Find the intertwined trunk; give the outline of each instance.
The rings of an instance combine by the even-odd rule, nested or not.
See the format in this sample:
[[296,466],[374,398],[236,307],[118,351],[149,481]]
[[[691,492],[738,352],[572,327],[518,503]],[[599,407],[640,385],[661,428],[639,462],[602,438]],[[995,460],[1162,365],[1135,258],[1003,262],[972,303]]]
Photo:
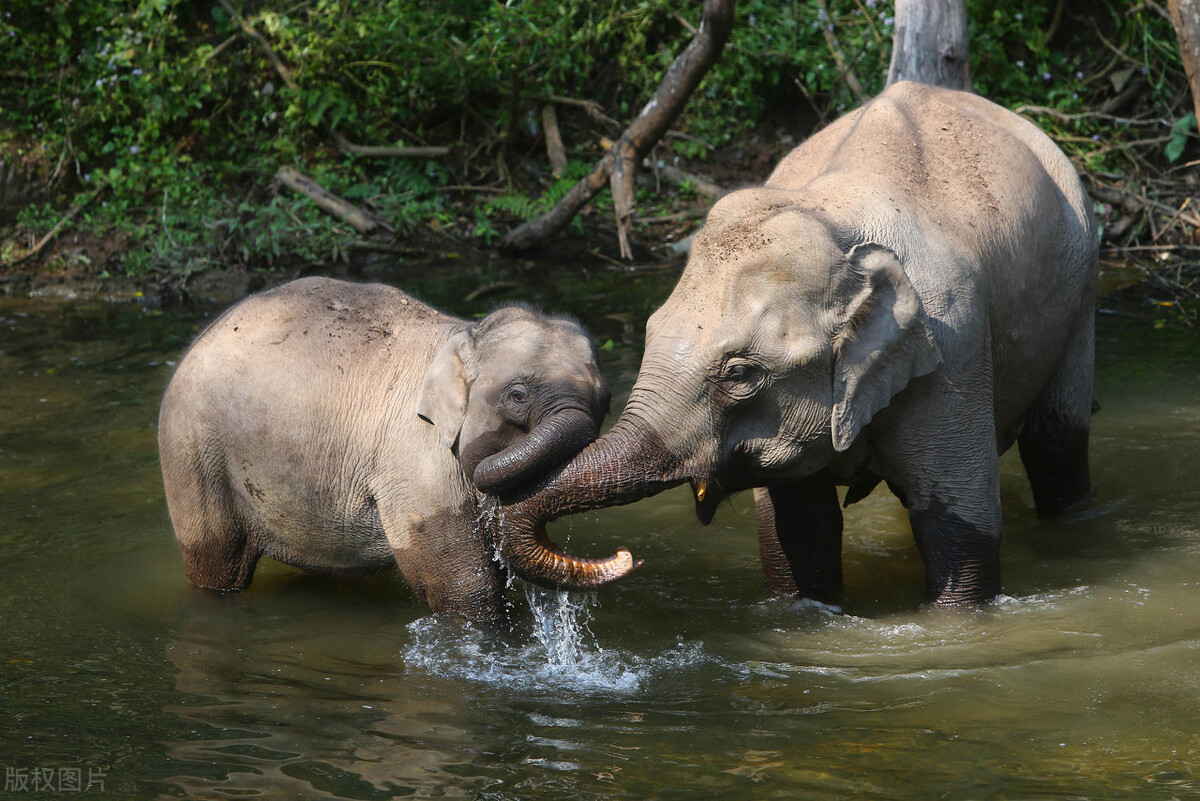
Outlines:
[[597,424],[590,414],[580,409],[570,409],[551,416],[536,426],[522,442],[482,459],[474,470],[472,481],[479,490],[492,495],[501,495],[528,481],[530,477],[546,474],[557,465],[564,462],[595,440]]
[[580,559],[566,555],[549,540],[545,531],[545,523],[564,516],[598,508],[627,504],[682,483],[677,463],[660,441],[626,413],[607,434],[583,450],[576,458],[528,492],[520,496],[506,498],[494,537],[501,552],[519,577],[537,584],[568,589],[592,589],[619,579],[640,565],[627,550],[621,547],[611,558],[600,560]]

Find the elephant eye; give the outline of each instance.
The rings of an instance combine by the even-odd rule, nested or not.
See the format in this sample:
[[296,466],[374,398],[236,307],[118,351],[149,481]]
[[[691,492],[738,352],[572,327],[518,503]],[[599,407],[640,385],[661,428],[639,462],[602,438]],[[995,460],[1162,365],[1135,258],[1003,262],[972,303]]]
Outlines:
[[729,366],[726,371],[725,375],[725,379],[732,383],[740,383],[746,381],[752,372],[750,366],[744,363],[738,363]]
[[511,402],[518,405],[524,405],[528,403],[530,398],[528,388],[521,384],[517,384],[509,388],[507,392],[507,399]]
[[745,400],[751,398],[765,385],[766,372],[761,366],[748,361],[739,360],[727,362],[721,374],[721,382],[726,393],[734,400]]

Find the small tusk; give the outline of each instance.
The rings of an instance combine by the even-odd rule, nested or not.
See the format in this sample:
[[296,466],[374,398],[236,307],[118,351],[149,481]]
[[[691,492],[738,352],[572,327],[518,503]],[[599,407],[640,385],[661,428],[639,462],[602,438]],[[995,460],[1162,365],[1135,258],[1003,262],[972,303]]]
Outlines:
[[697,502],[703,502],[706,496],[707,490],[707,482],[702,480],[694,483],[694,489],[695,497]]

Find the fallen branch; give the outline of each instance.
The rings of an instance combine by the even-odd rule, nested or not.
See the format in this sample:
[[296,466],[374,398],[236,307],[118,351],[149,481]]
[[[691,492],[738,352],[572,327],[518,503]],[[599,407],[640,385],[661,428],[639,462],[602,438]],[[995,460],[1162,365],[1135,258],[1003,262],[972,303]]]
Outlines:
[[451,148],[440,146],[369,146],[352,143],[339,133],[333,130],[328,131],[339,150],[344,153],[360,155],[368,157],[411,158],[434,158],[449,154]]
[[[1177,207],[1146,196],[1145,189],[1136,190],[1123,186],[1100,184],[1094,176],[1088,176],[1088,192],[1093,199],[1111,205],[1122,216],[1105,226],[1105,239],[1110,241],[1118,239],[1128,232],[1144,216],[1152,225],[1152,244],[1171,231],[1177,231],[1186,237],[1191,236],[1185,231],[1179,231],[1179,223],[1191,226],[1195,230],[1200,230],[1200,216],[1191,207],[1191,196],[1186,196],[1180,201],[1176,197]],[[1154,221],[1154,213],[1164,216],[1165,220]],[[1165,244],[1154,248],[1177,246]]]
[[52,241],[56,238],[63,228],[67,225],[98,195],[106,188],[107,183],[101,183],[96,189],[78,198],[59,221],[32,247],[24,252],[11,258],[5,262],[5,266],[12,266],[35,257]]
[[708,213],[709,207],[701,208],[697,207],[670,214],[651,217],[638,217],[636,221],[638,224],[651,225],[678,222],[703,217]]
[[[1192,199],[1190,196],[1185,199],[1180,207],[1157,233],[1153,236],[1152,243],[1156,242],[1161,236],[1172,228],[1176,222],[1183,218],[1186,210]],[[1195,219],[1194,214],[1191,219]]]
[[[692,191],[696,194],[711,200],[717,200],[730,191],[703,177],[690,173],[672,165],[665,164],[657,166],[658,174],[678,186],[689,185]],[[603,137],[600,141],[601,148],[606,151],[614,149],[615,143]],[[643,159],[642,166],[648,168],[656,168],[651,159]]]
[[519,283],[511,281],[497,281],[480,287],[469,293],[462,299],[466,302],[472,302],[480,298],[519,287]]
[[585,204],[611,179],[611,183],[621,254],[623,258],[632,258],[629,236],[632,225],[634,173],[637,165],[665,133],[681,112],[691,94],[718,57],[733,27],[735,0],[704,0],[702,20],[696,35],[668,70],[661,85],[636,118],[623,133],[612,150],[604,156],[591,173],[574,186],[560,202],[546,214],[511,231],[500,240],[499,248],[506,253],[517,253],[530,249],[564,228]]
[[361,234],[366,235],[381,229],[392,232],[392,227],[374,215],[327,191],[311,178],[290,167],[281,167],[275,175],[276,179],[293,190],[304,195],[314,202],[319,208],[352,227]]
[[242,15],[228,0],[218,0],[218,2],[226,12],[238,25],[242,32],[252,40],[266,56],[278,74],[287,86],[294,90],[298,90],[299,86],[295,82],[290,68],[284,63],[268,42]]
[[409,247],[399,246],[367,240],[368,241],[355,241],[345,244],[348,251],[380,253],[404,257],[410,256],[421,257],[429,255],[425,251]]
[[688,173],[671,165],[665,165],[660,168],[661,175],[678,185],[687,184],[696,194],[714,201],[727,194],[728,190],[703,177]]
[[1015,112],[1019,114],[1027,113],[1051,116],[1061,121],[1068,122],[1084,119],[1098,119],[1120,124],[1132,126],[1154,126],[1170,128],[1172,123],[1166,120],[1139,120],[1099,112],[1066,113],[1050,108],[1041,106],[1025,104],[1018,107]]

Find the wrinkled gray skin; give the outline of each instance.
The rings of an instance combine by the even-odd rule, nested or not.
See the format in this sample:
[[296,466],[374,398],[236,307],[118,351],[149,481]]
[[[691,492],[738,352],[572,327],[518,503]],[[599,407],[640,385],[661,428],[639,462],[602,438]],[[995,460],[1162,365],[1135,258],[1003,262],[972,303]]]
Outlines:
[[[521,307],[502,308],[475,325],[443,314],[393,288],[309,277],[246,299],[222,315],[196,341],[181,362],[164,396],[159,423],[159,446],[167,500],[190,583],[207,588],[235,591],[248,585],[260,555],[319,573],[364,573],[398,567],[433,611],[445,610],[485,624],[502,622],[505,575],[495,557],[491,530],[477,524],[483,494],[510,490],[550,471],[594,440],[610,400],[591,339],[575,322],[546,318]],[[603,583],[603,577],[584,576],[576,584]],[[522,574],[520,555],[509,557],[513,570]]]
[[832,600],[840,596],[842,518],[835,487],[849,486],[846,503],[855,502],[884,480],[906,506],[926,570],[926,598],[940,605],[974,604],[998,594],[1001,509],[996,459],[1017,441],[1040,515],[1053,514],[1089,493],[1087,442],[1093,383],[1093,319],[1098,263],[1096,230],[1088,198],[1069,160],[1034,125],[978,96],[900,82],[808,140],[785,158],[763,187],[734,192],[715,205],[693,243],[689,262],[673,294],[648,322],[645,358],[627,406],[614,428],[533,493],[511,495],[508,515],[523,524],[508,536],[544,539],[543,522],[591,508],[621,504],[690,480],[701,522],[709,522],[723,496],[754,487],[766,584],[777,594]]

